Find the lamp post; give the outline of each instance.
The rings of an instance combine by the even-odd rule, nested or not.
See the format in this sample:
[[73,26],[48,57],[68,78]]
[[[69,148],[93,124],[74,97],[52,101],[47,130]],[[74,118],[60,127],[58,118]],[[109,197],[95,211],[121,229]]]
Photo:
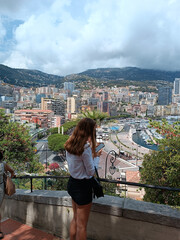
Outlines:
[[136,155],[136,165],[137,167],[138,157],[138,146],[137,144]]
[[46,146],[46,171],[47,169],[47,144]]
[[[116,150],[112,150],[107,154],[105,164],[105,177],[106,179],[107,171],[107,162],[109,155],[111,155],[110,158],[111,166],[109,167],[109,171],[112,176],[115,172],[116,170],[116,166],[115,168],[114,163],[116,161],[116,157],[118,154],[114,151]],[[112,156],[113,155],[115,156]]]

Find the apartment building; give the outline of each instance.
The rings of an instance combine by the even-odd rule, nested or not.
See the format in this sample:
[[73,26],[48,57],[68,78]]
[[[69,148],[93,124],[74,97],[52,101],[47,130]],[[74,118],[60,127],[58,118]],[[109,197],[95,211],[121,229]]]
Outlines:
[[60,99],[44,98],[42,98],[41,101],[41,110],[51,110],[53,111],[55,115],[65,116],[65,101]]
[[16,121],[32,123],[38,124],[40,127],[45,128],[50,128],[51,126],[51,120],[54,115],[53,111],[49,110],[31,109],[20,109],[22,110],[17,110],[14,112],[15,120]]
[[62,116],[54,115],[51,120],[51,126],[52,128],[56,127],[60,127],[65,121],[65,118]]
[[68,97],[67,100],[67,113],[71,113],[71,114],[75,113],[79,113],[80,107],[80,102],[79,98],[75,97]]

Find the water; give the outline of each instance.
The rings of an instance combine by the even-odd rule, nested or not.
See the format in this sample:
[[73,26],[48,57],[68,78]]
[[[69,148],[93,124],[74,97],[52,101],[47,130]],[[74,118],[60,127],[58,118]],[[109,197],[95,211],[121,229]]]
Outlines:
[[137,144],[152,150],[156,150],[157,151],[158,150],[158,146],[154,144],[152,145],[145,144],[147,143],[142,139],[140,135],[140,131],[135,131],[137,132],[133,134],[132,138],[135,143],[137,143]]
[[115,131],[119,130],[119,126],[114,126],[110,127],[111,130]]

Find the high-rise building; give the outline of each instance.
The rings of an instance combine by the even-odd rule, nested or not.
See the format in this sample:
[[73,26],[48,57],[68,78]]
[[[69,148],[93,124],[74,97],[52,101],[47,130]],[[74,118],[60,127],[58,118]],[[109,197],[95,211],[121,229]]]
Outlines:
[[50,98],[46,98],[42,97],[41,100],[41,110],[48,110],[49,109],[48,105],[51,104],[52,99]]
[[109,92],[103,92],[103,101],[108,101],[109,94],[107,93]]
[[172,88],[170,87],[163,86],[159,86],[158,89],[158,105],[168,105],[172,103]]
[[50,110],[51,110],[53,111],[55,115],[64,116],[65,116],[65,104],[64,100],[58,99],[53,99],[51,103],[51,105]]
[[58,99],[57,99],[41,98],[41,109],[44,110],[51,110],[53,111],[55,115],[65,116],[65,104],[64,100]]
[[180,95],[180,78],[175,78],[174,85],[174,94],[176,94]]
[[74,91],[74,87],[75,87],[74,83],[70,82],[64,82],[64,90],[68,90],[72,93]]
[[101,111],[99,112],[104,112],[109,113],[110,108],[109,103],[108,101],[101,101],[97,102],[97,110]]
[[80,103],[79,98],[73,97],[68,97],[67,100],[67,113],[78,113],[80,108]]

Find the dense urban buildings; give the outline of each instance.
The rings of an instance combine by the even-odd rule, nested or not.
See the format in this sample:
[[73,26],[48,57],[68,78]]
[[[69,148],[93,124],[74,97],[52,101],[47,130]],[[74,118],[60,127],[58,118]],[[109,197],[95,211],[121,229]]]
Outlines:
[[75,88],[74,83],[70,82],[64,82],[64,90],[67,90],[71,92],[71,94],[74,90],[74,86]]
[[[23,122],[30,122],[42,127],[52,127],[61,125],[64,121],[77,118],[80,113],[87,110],[90,111],[97,110],[109,114],[109,116],[118,116],[124,114],[128,114],[131,116],[144,118],[147,117],[159,117],[180,115],[180,78],[176,78],[174,81],[174,85],[173,92],[171,87],[164,85],[158,87],[158,93],[153,91],[145,92],[138,90],[136,86],[117,87],[115,86],[109,88],[107,87],[99,87],[90,89],[76,88],[75,83],[69,82],[65,82],[63,88],[57,88],[53,85],[35,88],[29,88],[13,86],[0,81],[0,107],[5,109],[6,113],[11,113],[12,119]],[[87,82],[83,84],[86,86]]]

